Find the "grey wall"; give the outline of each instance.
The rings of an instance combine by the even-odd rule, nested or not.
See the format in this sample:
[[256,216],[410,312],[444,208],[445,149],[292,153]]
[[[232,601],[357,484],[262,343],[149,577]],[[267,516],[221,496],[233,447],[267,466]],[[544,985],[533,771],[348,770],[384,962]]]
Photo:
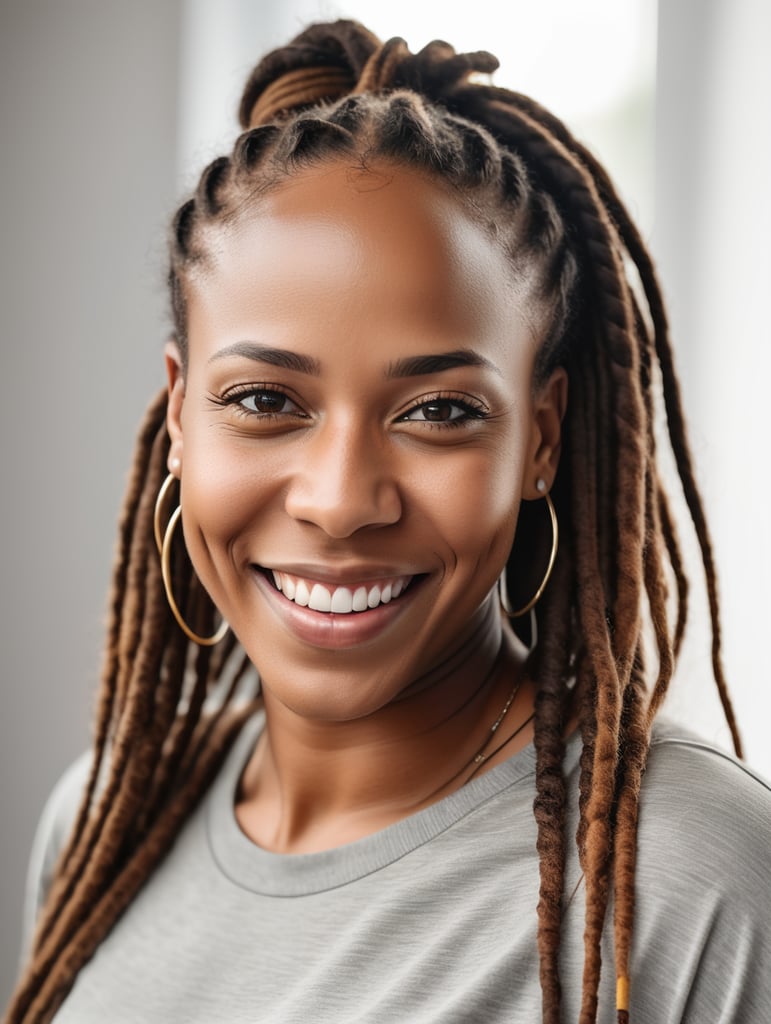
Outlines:
[[136,426],[150,395],[162,384],[161,354],[166,322],[163,271],[164,226],[174,205],[179,4],[175,1],[3,0],[0,10],[0,505],[0,928],[0,1005],[7,1002],[16,968],[21,891],[30,841],[45,796],[60,771],[87,744],[91,697],[98,675],[115,523]]

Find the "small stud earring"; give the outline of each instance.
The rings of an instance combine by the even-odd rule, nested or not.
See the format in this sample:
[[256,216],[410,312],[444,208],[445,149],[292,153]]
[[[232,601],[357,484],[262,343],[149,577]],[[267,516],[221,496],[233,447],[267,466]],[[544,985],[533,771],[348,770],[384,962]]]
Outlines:
[[174,457],[170,459],[169,468],[172,473],[177,473],[181,468],[181,461],[178,457]]
[[546,492],[547,486],[545,480],[542,478],[538,478],[536,482],[536,488],[539,493],[543,493]]

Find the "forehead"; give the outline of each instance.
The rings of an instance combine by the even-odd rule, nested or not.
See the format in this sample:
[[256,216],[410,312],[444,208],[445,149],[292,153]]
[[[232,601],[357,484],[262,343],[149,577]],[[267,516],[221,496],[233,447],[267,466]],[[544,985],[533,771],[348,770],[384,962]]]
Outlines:
[[191,344],[202,319],[239,331],[238,320],[251,317],[275,324],[311,318],[318,323],[331,316],[343,331],[376,334],[381,327],[392,334],[398,327],[427,334],[511,339],[511,333],[532,335],[525,311],[524,289],[486,223],[473,215],[468,203],[449,187],[415,170],[381,161],[369,168],[338,162],[303,170],[266,195],[249,202],[230,224],[212,229],[205,243],[207,262],[192,280],[189,310]]

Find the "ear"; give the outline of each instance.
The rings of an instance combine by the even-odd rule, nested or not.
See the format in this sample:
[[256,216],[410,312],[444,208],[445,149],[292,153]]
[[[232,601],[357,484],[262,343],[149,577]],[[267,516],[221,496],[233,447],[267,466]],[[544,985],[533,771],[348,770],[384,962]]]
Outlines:
[[562,424],[567,406],[568,392],[568,376],[564,367],[557,367],[535,396],[533,402],[529,452],[525,465],[522,497],[526,500],[534,500],[543,496],[543,492],[538,490],[536,482],[540,479],[545,482],[547,492],[551,490],[558,466],[561,450]]
[[166,420],[167,428],[171,443],[167,461],[169,472],[178,478],[181,476],[183,447],[181,415],[185,392],[185,385],[181,353],[175,340],[171,340],[166,343],[164,352],[168,384],[168,403]]

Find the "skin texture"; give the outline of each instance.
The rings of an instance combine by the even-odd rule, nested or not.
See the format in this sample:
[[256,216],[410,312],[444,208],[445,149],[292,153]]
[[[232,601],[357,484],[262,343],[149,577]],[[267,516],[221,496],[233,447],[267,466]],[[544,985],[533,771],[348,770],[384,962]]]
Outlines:
[[[237,815],[246,833],[268,849],[303,853],[357,839],[445,795],[466,780],[462,769],[481,746],[516,681],[525,654],[501,621],[494,587],[513,542],[520,501],[538,499],[537,478],[550,487],[556,471],[566,396],[566,374],[558,369],[536,395],[531,385],[538,327],[526,317],[525,289],[498,248],[454,193],[413,170],[387,164],[365,171],[337,162],[305,170],[208,240],[209,261],[187,282],[188,356],[185,368],[175,347],[168,347],[170,470],[180,477],[185,541],[196,572],[260,671],[268,724],[243,778]],[[276,590],[262,569],[353,589],[404,576],[413,580],[399,598],[368,612],[339,616],[300,608]],[[507,738],[532,712],[533,693],[521,688],[495,741]],[[509,756],[530,737],[526,728],[498,759]],[[452,354],[441,363],[414,360]]]

